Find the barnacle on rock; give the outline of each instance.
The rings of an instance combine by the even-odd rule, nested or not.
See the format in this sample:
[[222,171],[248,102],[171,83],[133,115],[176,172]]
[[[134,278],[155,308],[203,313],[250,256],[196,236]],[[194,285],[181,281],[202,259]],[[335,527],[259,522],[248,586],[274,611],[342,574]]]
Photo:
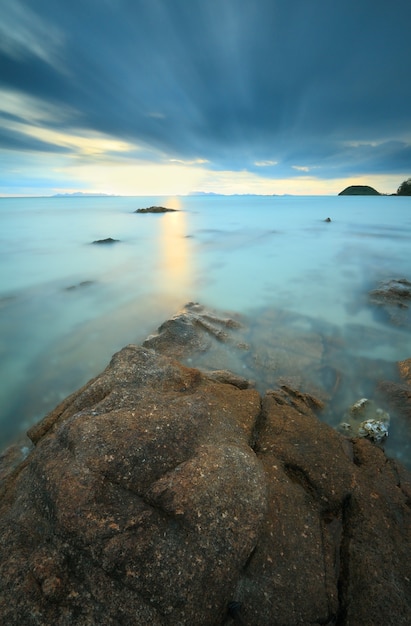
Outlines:
[[368,419],[363,421],[358,428],[358,436],[362,437],[366,437],[377,443],[382,442],[388,435],[388,425],[385,421],[374,419]]
[[375,443],[382,443],[388,435],[388,430],[390,422],[390,414],[376,406],[375,402],[366,398],[361,398],[352,405],[348,410],[338,428],[340,432],[349,436],[358,437],[364,437],[369,439]]

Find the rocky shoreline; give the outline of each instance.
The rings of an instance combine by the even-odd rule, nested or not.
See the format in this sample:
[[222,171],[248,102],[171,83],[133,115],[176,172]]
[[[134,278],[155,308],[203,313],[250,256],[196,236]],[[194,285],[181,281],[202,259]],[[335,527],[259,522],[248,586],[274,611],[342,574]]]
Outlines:
[[[227,346],[244,349],[238,338],[239,321],[228,315],[217,315],[192,302],[140,346],[130,345],[114,355],[108,367],[29,430],[31,448],[22,462],[9,450],[9,462],[3,457],[0,514],[0,617],[9,626],[25,624],[71,626],[132,624],[228,626],[235,623],[259,626],[310,624],[366,625],[411,623],[411,476],[400,463],[387,457],[382,448],[367,437],[342,434],[319,419],[328,399],[300,389],[285,379],[263,396],[246,377],[213,367]],[[411,359],[399,364],[402,382],[380,381],[386,398],[409,416],[411,397]],[[206,368],[191,367],[190,360],[209,354]]]

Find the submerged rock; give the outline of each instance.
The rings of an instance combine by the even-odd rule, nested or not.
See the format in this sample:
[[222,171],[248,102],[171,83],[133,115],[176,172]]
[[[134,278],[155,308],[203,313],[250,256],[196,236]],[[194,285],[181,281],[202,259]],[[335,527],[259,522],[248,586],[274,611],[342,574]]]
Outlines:
[[65,291],[73,291],[82,288],[88,287],[95,284],[95,281],[87,280],[86,281],[82,281],[76,284],[71,285],[64,288]]
[[189,302],[177,315],[163,323],[155,334],[151,335],[144,341],[143,346],[153,349],[163,354],[177,358],[190,357],[196,353],[205,353],[217,343],[233,344],[232,330],[241,328],[241,323],[228,315],[224,317],[205,308],[200,303]]
[[244,361],[249,371],[263,383],[259,386],[264,389],[272,389],[285,384],[310,393],[319,397],[324,401],[327,396],[327,389],[338,385],[336,372],[325,371],[324,364],[325,345],[324,337],[308,318],[292,312],[270,310],[259,316],[258,321],[253,327],[247,338],[251,345],[250,350],[244,352]]
[[[250,626],[280,624],[408,625],[411,621],[411,477],[400,464],[387,458],[382,450],[367,440],[345,437],[316,417],[323,405],[316,397],[284,385],[262,397],[243,378],[226,371],[203,373],[159,352],[163,347],[172,354],[172,337],[178,338],[177,351],[183,354],[183,330],[192,348],[202,347],[205,336],[230,341],[230,318],[218,317],[193,304],[142,347],[131,345],[117,353],[103,372],[69,397],[28,432],[35,448],[4,478],[0,503],[0,621],[8,626],[35,625],[77,626],[129,624],[227,626],[240,605],[242,620]],[[190,314],[201,339],[188,331]]]
[[390,322],[398,326],[411,326],[411,320],[410,308],[411,300],[411,282],[404,278],[394,279],[382,282],[376,289],[370,291],[369,296],[371,304],[376,305],[381,311],[385,320]]

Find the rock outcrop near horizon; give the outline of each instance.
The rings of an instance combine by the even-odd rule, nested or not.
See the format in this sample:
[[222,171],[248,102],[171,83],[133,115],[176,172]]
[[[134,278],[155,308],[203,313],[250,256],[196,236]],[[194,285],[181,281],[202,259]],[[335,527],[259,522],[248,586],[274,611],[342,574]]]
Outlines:
[[[182,319],[166,324],[142,346],[129,345],[113,356],[107,368],[57,407],[28,432],[35,446],[26,459],[3,479],[0,512],[0,621],[8,626],[35,625],[77,626],[158,625],[228,626],[234,623],[228,608],[231,602],[239,603],[242,623],[252,626],[334,624],[351,626],[404,625],[411,624],[411,478],[405,469],[368,440],[344,437],[318,418],[323,402],[286,384],[261,396],[245,379],[226,371],[206,372],[183,364],[174,357],[186,358],[190,351],[207,349],[207,335],[224,342],[237,321],[200,314],[193,309]],[[410,367],[403,370],[409,384]]]
[[353,185],[346,188],[337,195],[381,195],[377,190],[370,186],[366,185]]
[[176,209],[159,206],[152,206],[150,207],[137,209],[134,213],[146,214],[147,213],[158,213],[175,212],[178,210]]

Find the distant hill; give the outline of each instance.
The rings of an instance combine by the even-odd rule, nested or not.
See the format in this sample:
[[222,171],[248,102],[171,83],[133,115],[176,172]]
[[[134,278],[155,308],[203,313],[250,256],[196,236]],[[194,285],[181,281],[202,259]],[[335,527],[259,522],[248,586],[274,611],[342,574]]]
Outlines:
[[59,193],[52,196],[53,197],[105,197],[110,197],[113,195],[111,194],[101,193],[73,192],[71,193]]
[[382,195],[378,191],[371,187],[366,185],[354,185],[346,188],[337,195]]

